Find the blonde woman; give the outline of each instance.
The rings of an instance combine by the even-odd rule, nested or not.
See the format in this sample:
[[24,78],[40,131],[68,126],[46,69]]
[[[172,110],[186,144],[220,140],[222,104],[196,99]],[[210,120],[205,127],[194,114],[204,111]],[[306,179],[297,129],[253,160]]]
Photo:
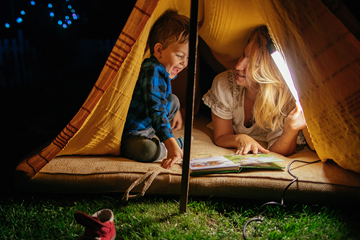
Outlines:
[[[219,146],[227,148],[237,148],[236,154],[247,154],[251,151],[256,155],[259,151],[266,153],[270,151],[279,153],[285,156],[291,155],[295,151],[297,142],[297,137],[300,130],[306,127],[305,119],[302,112],[296,106],[292,95],[271,57],[266,47],[269,37],[267,27],[263,26],[254,30],[250,36],[242,57],[239,60],[234,69],[221,73],[215,77],[211,88],[203,97],[204,103],[211,108],[212,120],[214,132],[214,142]],[[268,143],[262,146],[259,142]]]

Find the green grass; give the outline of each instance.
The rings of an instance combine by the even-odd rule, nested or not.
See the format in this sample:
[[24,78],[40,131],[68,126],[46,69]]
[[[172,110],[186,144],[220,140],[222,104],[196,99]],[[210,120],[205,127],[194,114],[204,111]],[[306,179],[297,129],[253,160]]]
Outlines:
[[[202,198],[190,198],[186,213],[180,213],[179,203],[176,197],[162,197],[148,196],[125,203],[121,202],[122,194],[96,195],[16,195],[0,199],[0,220],[1,224],[0,239],[78,239],[84,231],[84,227],[76,223],[74,216],[75,211],[81,211],[91,215],[98,210],[106,208],[112,209],[115,215],[115,223],[117,234],[117,239],[243,239],[243,227],[249,219],[257,216],[258,209],[263,203],[236,199]],[[264,219],[262,223],[254,222],[250,223],[246,229],[248,239],[359,239],[358,230],[360,218],[357,214],[359,207],[352,210],[352,206],[324,206],[313,204],[289,204],[285,207],[281,206],[267,206],[261,215]]]

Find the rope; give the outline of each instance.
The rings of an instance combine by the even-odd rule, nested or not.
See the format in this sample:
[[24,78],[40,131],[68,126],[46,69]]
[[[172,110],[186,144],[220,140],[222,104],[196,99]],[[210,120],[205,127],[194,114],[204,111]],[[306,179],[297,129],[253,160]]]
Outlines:
[[[160,174],[160,170],[152,170],[148,172],[141,177],[134,181],[127,190],[123,196],[122,200],[125,202],[128,201],[129,197],[131,199],[133,199],[144,196],[146,191],[151,185],[154,179]],[[134,189],[133,188],[140,184],[144,182],[147,178],[149,178],[144,184],[142,191],[135,195],[130,195],[130,191]]]

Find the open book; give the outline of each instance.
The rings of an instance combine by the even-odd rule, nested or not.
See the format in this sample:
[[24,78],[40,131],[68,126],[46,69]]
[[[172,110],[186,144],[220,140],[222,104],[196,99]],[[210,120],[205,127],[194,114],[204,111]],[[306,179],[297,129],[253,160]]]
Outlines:
[[239,172],[243,169],[265,169],[280,170],[286,168],[278,163],[279,162],[285,161],[283,160],[267,154],[263,153],[259,153],[255,155],[254,154],[240,155],[230,155],[213,157],[193,159],[190,160],[190,167],[191,175],[217,173]]

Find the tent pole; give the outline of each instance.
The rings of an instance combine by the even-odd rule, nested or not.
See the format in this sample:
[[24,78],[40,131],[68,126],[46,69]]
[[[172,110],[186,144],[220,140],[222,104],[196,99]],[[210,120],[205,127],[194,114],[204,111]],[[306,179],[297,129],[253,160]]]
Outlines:
[[186,98],[185,122],[184,141],[184,152],[182,170],[181,190],[180,197],[180,212],[186,212],[187,208],[188,201],[189,179],[189,167],[191,147],[191,140],[193,123],[194,95],[196,72],[197,52],[198,34],[198,0],[191,0],[190,24],[189,45],[189,55],[187,75]]

